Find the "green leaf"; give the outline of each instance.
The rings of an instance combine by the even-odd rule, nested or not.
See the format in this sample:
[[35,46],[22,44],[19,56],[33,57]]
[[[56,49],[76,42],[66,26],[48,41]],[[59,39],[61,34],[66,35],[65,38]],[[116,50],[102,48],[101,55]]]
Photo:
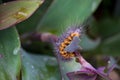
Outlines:
[[95,26],[97,26],[99,31],[100,36],[104,39],[106,39],[119,33],[120,31],[120,19],[110,18],[111,17],[106,17],[100,20],[100,21],[95,23]]
[[76,0],[78,1],[71,0],[67,1],[63,0],[54,0],[54,1],[51,5],[41,21],[38,25],[38,26],[37,30],[42,32],[44,31],[45,33],[45,31],[59,34],[62,31],[68,27],[72,25],[79,25],[91,15],[95,10],[100,2],[100,0]]
[[101,48],[102,46],[102,52],[105,54],[114,56],[118,56],[120,53],[120,33],[114,36],[110,36],[112,37],[106,39],[105,41],[104,39],[104,43],[103,41]]
[[20,68],[21,64],[19,51],[20,47],[19,37],[18,36],[17,32],[15,28],[10,28],[0,31],[0,80],[18,80],[17,77],[19,77]]
[[69,61],[64,61],[58,58],[61,72],[62,76],[62,80],[69,80],[66,74],[70,72],[77,71],[78,71],[82,68],[81,67],[80,63],[77,63],[74,57],[73,60]]
[[47,56],[43,56],[37,55],[29,54],[26,52],[22,50],[21,49],[22,59],[22,80],[60,80],[60,72],[58,70],[58,65],[56,59],[57,58]]
[[100,52],[104,54],[109,55],[115,56],[119,55],[120,49],[120,19],[114,18],[112,18],[108,16],[106,17],[105,17],[98,22],[94,22],[93,27],[90,29],[94,29],[95,25],[97,28],[99,36],[103,39],[101,39],[101,43],[100,47],[98,47],[99,50],[97,51],[101,51],[96,53],[100,53]]
[[0,30],[3,29],[10,27],[10,26],[18,23],[26,19],[32,15],[35,10],[40,6],[38,5],[41,5],[43,1],[41,0],[39,1],[14,1],[6,3],[1,4],[0,7]]
[[[35,12],[30,18],[16,25],[17,29],[18,29],[20,34],[27,33],[25,32],[30,32],[34,30],[36,30],[36,28],[38,24],[46,12],[48,8],[52,2],[52,0],[45,0],[44,2]],[[27,26],[29,28],[24,28]]]
[[82,35],[80,43],[80,45],[82,49],[82,50],[86,51],[95,49],[96,48],[97,48],[100,43],[100,39],[99,38],[95,40],[90,39],[87,35]]

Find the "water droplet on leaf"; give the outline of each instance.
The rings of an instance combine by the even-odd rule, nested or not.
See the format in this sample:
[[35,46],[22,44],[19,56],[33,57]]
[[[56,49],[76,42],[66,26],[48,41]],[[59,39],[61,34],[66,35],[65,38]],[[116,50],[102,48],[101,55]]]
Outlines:
[[34,69],[34,66],[32,64],[31,68]]
[[19,50],[19,47],[18,47],[14,49],[13,52],[14,55],[17,55]]

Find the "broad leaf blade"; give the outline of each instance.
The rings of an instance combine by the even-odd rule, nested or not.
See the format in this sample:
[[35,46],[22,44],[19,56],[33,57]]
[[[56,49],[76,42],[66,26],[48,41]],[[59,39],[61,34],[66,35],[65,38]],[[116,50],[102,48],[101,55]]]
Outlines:
[[10,27],[10,26],[18,23],[26,19],[32,15],[33,13],[39,6],[43,1],[39,0],[41,1],[14,1],[6,3],[1,4],[0,7],[0,30],[3,29]]
[[73,60],[69,61],[66,62],[61,60],[62,59],[58,59],[59,61],[60,68],[62,77],[63,80],[69,80],[67,76],[67,73],[75,71],[79,71],[81,68],[81,67],[80,63],[76,62],[75,57]]
[[21,62],[20,61],[20,56],[19,52],[20,46],[19,38],[17,32],[15,28],[11,28],[4,30],[0,31],[0,57],[1,55],[0,60],[0,80],[17,80],[17,76],[19,76]]
[[117,35],[111,37],[104,40],[101,47],[102,48],[102,52],[105,54],[114,56],[118,56],[120,52],[120,32],[119,34],[115,34]]
[[[101,43],[99,49],[98,47],[98,51],[101,51],[101,53],[105,54],[110,55],[116,56],[119,55],[120,49],[120,19],[113,18],[107,17],[105,17],[98,22],[95,21],[92,28],[91,27],[92,31],[95,27],[95,25],[98,31],[98,33],[101,38]],[[98,53],[100,52],[96,52]]]
[[92,14],[97,7],[100,2],[100,0],[76,0],[78,1],[71,0],[67,1],[63,0],[54,0],[54,1],[47,12],[46,13],[41,21],[38,26],[38,29],[36,30],[41,31],[48,31],[54,33],[62,33],[60,32],[67,28],[68,27],[72,25],[79,25]]
[[[20,34],[22,34],[28,32],[35,31],[38,24],[41,20],[43,16],[44,16],[46,12],[49,8],[49,7],[53,1],[54,0],[45,0],[44,2],[35,12],[30,18],[16,25],[17,29],[18,29]],[[30,28],[25,28],[27,26]]]
[[21,50],[22,58],[22,80],[60,80],[59,75],[61,74],[59,74],[60,72],[58,71],[58,67],[57,63],[56,58],[47,56],[34,55],[26,53],[25,51]]
[[90,39],[88,36],[83,34],[81,38],[80,45],[83,51],[87,51],[92,50],[98,47],[101,41],[100,38],[99,38],[95,40]]

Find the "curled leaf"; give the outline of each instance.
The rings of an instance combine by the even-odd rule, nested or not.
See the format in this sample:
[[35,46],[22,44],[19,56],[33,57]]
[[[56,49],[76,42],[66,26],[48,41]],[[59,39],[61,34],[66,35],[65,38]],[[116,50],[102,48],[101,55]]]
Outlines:
[[26,19],[32,15],[39,6],[40,5],[43,3],[43,0],[39,0],[41,1],[14,1],[6,3],[1,4],[0,7],[0,30],[3,29],[10,27],[10,26],[18,23]]

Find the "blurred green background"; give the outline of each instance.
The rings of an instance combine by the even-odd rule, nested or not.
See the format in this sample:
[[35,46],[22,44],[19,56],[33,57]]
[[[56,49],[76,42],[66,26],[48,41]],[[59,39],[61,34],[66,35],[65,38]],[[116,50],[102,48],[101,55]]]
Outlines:
[[[120,78],[120,66],[119,68],[120,60],[120,0],[65,0],[45,0],[42,5],[39,1],[42,1],[40,0],[0,0],[1,5],[0,8],[0,30],[1,28],[0,35],[0,49],[1,57],[6,58],[1,60],[0,64],[3,66],[0,66],[0,80],[61,80],[57,61],[54,54],[54,48],[52,44],[38,39],[34,39],[30,38],[32,37],[31,33],[49,33],[54,35],[59,36],[64,32],[71,26],[78,26],[81,24],[85,25],[83,28],[83,32],[81,38],[80,45],[82,48],[81,53],[85,59],[89,61],[92,65],[96,67],[101,66],[105,66],[109,57],[111,56],[115,61],[118,65],[118,68],[114,69],[114,73],[110,73],[115,76],[112,76],[113,80],[119,80]],[[21,14],[24,15],[28,15],[28,16],[24,18],[23,16],[17,16],[17,20],[15,20],[10,16],[12,15],[22,7],[23,8],[24,7],[28,9],[28,14]],[[14,53],[19,55],[16,56],[10,55]],[[13,3],[4,4],[5,2],[11,2]],[[14,74],[11,77],[11,72],[12,70]],[[13,24],[17,24],[14,27],[13,26],[12,28]],[[13,70],[11,66],[15,69],[17,70]],[[7,70],[4,69],[7,68]],[[38,5],[39,2],[39,7]],[[5,28],[7,29],[2,29]]]

